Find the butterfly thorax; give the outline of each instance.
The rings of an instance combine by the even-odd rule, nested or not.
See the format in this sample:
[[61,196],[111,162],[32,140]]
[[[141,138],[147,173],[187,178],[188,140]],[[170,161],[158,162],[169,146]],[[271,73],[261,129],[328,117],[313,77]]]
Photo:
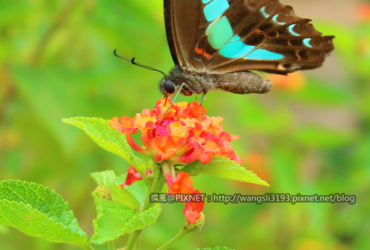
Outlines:
[[238,94],[260,93],[261,94],[266,93],[271,90],[272,84],[271,82],[252,72],[246,71],[236,72],[232,72],[224,74],[211,74],[203,73],[203,74],[181,69],[181,67],[177,65],[172,69],[167,78],[162,79],[159,86],[162,93],[166,95],[163,85],[166,80],[172,81],[176,87],[180,87],[184,83],[180,93],[188,97],[194,94],[205,94],[212,90],[219,89]]
[[216,80],[214,75],[201,74],[183,70],[177,64],[171,71],[166,79],[162,79],[160,86],[161,91],[165,94],[163,88],[163,84],[165,80],[169,80],[173,82],[176,87],[180,87],[184,83],[180,93],[186,96],[190,96],[194,94],[199,94],[206,93],[216,88],[214,84]]

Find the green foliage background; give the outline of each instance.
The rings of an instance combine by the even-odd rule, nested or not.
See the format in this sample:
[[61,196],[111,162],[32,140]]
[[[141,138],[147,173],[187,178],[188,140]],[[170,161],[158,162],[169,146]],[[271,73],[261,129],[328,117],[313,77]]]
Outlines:
[[[111,118],[115,116],[131,116],[146,108],[152,108],[161,95],[157,86],[162,75],[132,65],[113,56],[113,48],[126,57],[136,57],[136,61],[167,71],[173,66],[166,39],[163,21],[163,1],[103,0],[20,0],[14,1],[0,0],[0,180],[17,179],[38,183],[53,189],[69,202],[82,227],[90,236],[93,232],[92,221],[96,214],[91,193],[96,186],[89,173],[111,169],[118,174],[124,174],[129,166],[118,157],[102,150],[82,132],[61,122],[61,118],[77,116]],[[192,234],[178,244],[174,249],[192,249],[222,244],[235,249],[312,250],[360,250],[369,248],[369,224],[370,158],[370,22],[347,24],[339,22],[315,22],[316,27],[326,34],[334,34],[336,50],[322,69],[305,73],[307,82],[303,88],[295,91],[276,88],[267,95],[239,96],[217,91],[208,95],[205,104],[209,115],[224,117],[224,128],[232,134],[239,134],[241,139],[233,143],[237,154],[245,158],[245,167],[268,177],[271,187],[258,188],[216,178],[201,176],[194,178],[194,187],[205,193],[246,194],[282,193],[321,194],[344,193],[358,196],[356,204],[237,204],[205,203],[206,224],[201,232]],[[181,204],[166,204],[157,223],[145,230],[142,239],[142,249],[154,249],[170,239],[184,223]],[[13,229],[0,227],[1,249],[78,249],[63,244],[54,245],[43,240],[26,236]],[[245,156],[252,153],[261,157],[264,163],[259,169]],[[177,100],[193,101],[192,98],[181,97]]]

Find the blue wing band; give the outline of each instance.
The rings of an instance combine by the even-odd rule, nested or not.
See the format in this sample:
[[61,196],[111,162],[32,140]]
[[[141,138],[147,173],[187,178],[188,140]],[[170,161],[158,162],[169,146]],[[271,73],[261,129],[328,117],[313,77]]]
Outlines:
[[[208,41],[213,48],[220,51],[219,53],[225,57],[233,59],[243,57],[246,59],[261,60],[279,60],[284,58],[283,55],[263,49],[256,48],[255,46],[245,44],[243,41],[240,41],[240,36],[234,34],[230,23],[226,16],[221,15],[229,8],[229,4],[227,0],[214,0],[210,2],[209,0],[202,0],[203,4],[208,4],[204,7],[203,11],[207,21],[212,21],[209,25],[206,31],[206,35],[208,36]],[[267,18],[269,17],[264,8],[261,8],[261,13]],[[278,14],[273,17],[274,22],[281,23],[277,22]]]

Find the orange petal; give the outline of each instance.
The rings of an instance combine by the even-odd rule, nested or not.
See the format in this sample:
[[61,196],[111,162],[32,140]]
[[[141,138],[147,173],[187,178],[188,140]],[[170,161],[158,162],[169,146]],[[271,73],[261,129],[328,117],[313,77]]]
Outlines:
[[183,126],[180,122],[174,121],[176,122],[172,122],[170,125],[171,136],[186,137],[188,132],[188,131],[187,127]]
[[221,125],[222,120],[223,122],[223,117],[211,117],[212,125],[212,127],[217,128],[219,128]]
[[138,152],[143,154],[149,156],[150,153],[146,150],[141,147],[133,140],[132,135],[131,133],[125,133],[126,139],[131,148]]
[[[185,204],[185,208],[183,212],[185,214],[186,220],[190,223],[194,223],[201,217],[201,213],[203,209],[204,205],[204,202],[189,202]],[[195,194],[200,193],[199,190],[196,190],[192,193]]]
[[190,104],[188,108],[189,112],[189,118],[194,118],[199,120],[206,112],[207,110],[202,106],[204,105],[199,106],[198,102],[194,101]]
[[137,127],[142,128],[146,128],[146,124],[149,122],[151,122],[155,123],[157,121],[156,117],[151,117],[141,115],[143,114],[138,114],[135,116],[135,120],[134,122]]
[[189,174],[185,172],[179,172],[176,179],[169,188],[168,193],[172,193],[174,194],[178,193],[185,194],[192,193],[193,191],[193,185],[192,187],[193,180],[191,179]]
[[109,121],[109,125],[112,129],[116,128],[121,134],[122,132],[122,126],[119,122],[119,118],[117,117],[113,117],[115,118],[111,118],[113,119]]

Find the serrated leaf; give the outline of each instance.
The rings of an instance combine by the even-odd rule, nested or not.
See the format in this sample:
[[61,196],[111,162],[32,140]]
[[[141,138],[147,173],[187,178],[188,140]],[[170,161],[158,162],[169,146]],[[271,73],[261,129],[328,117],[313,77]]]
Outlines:
[[120,185],[116,184],[116,176],[114,172],[112,171],[103,171],[105,172],[93,173],[91,175],[97,183],[99,185],[105,185],[112,193],[112,199],[117,202],[133,210],[139,211],[140,207],[140,202],[136,199],[134,195],[130,193],[127,189],[123,189]]
[[136,213],[136,212],[124,206],[113,201],[99,199],[96,193],[93,193],[96,203],[98,215],[97,219],[94,222],[95,233],[92,237],[92,242],[96,244],[102,244],[108,241],[113,240],[124,234],[143,229],[147,226],[153,224],[157,219],[160,214],[161,210],[160,204],[158,204],[145,211]]
[[269,184],[261,179],[255,174],[251,171],[247,170],[235,162],[223,157],[213,157],[212,161],[206,164],[202,164],[198,161],[195,162],[186,166],[180,170],[188,173],[192,175],[204,174],[223,178],[240,181],[252,183],[262,185],[269,186]]
[[162,211],[161,204],[157,204],[144,211],[138,213],[134,215],[134,217],[124,225],[124,229],[125,233],[141,230],[150,225],[155,223],[161,212]]
[[93,221],[95,232],[91,239],[94,244],[102,244],[108,241],[113,240],[117,238],[122,235],[122,225],[126,224],[135,214],[137,212],[123,205],[113,201],[98,198],[97,192],[92,192],[95,200],[97,212],[97,219]]
[[77,117],[75,118],[63,119],[63,122],[70,124],[77,127],[81,129],[101,147],[106,150],[121,157],[136,169],[142,176],[145,175],[145,171],[148,170],[144,160],[135,155],[128,144],[124,134],[120,134],[117,129],[113,129],[109,127],[108,121],[101,118],[93,118]]
[[136,182],[130,185],[127,185],[123,188],[125,189],[131,193],[139,202],[139,203],[143,205],[145,201],[146,195],[148,190],[146,185],[145,185],[144,181],[136,181]]
[[26,234],[37,237],[41,237],[51,242],[62,243],[66,243],[78,246],[85,249],[90,249],[88,239],[85,233],[79,226],[77,221],[69,207],[69,204],[63,200],[61,196],[47,188],[37,184],[20,181],[2,181],[0,184],[0,224],[16,228]]

